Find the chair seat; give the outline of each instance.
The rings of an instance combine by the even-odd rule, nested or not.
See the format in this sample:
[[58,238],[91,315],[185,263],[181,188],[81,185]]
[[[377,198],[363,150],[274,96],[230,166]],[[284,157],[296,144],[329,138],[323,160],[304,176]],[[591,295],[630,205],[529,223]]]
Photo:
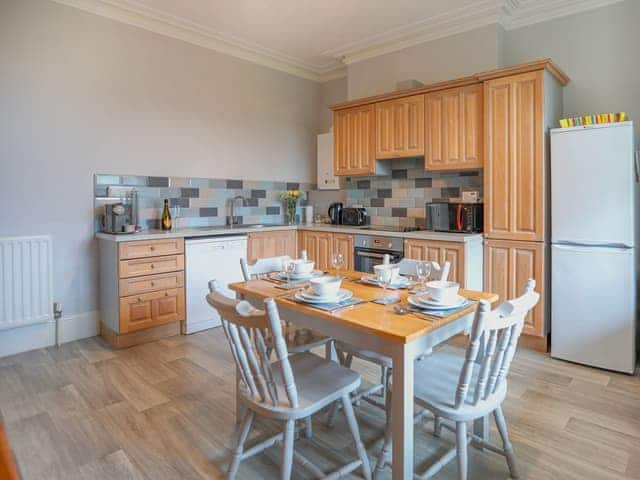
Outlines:
[[341,342],[336,342],[336,348],[341,351],[352,355],[355,357],[374,363],[383,367],[392,368],[392,359],[389,357],[379,353],[372,351],[360,349],[351,345]]
[[288,403],[284,385],[280,362],[275,362],[271,364],[279,400],[279,404],[273,405],[269,402],[261,403],[253,400],[243,382],[240,383],[240,391],[243,401],[260,414],[268,414],[271,418],[292,419],[298,419],[312,415],[329,404],[356,390],[360,386],[361,378],[359,374],[334,362],[322,358],[310,353],[299,353],[288,357],[296,384],[298,395],[298,408],[291,408]]
[[[289,353],[300,353],[308,351],[325,344],[331,340],[331,338],[309,329],[297,327],[294,325],[291,324],[282,326],[283,336],[285,340]],[[274,347],[271,336],[267,336],[265,339],[265,343],[268,348],[273,349]]]
[[459,378],[465,359],[463,350],[459,352],[453,348],[447,347],[430,355],[415,363],[414,374],[414,394],[416,402],[439,416],[445,417],[455,421],[467,421],[487,415],[500,405],[506,395],[507,389],[507,382],[503,382],[501,387],[486,400],[479,401],[476,405],[472,405],[480,368],[479,364],[474,368],[472,377],[469,383],[469,391],[465,404],[456,410],[454,403]]

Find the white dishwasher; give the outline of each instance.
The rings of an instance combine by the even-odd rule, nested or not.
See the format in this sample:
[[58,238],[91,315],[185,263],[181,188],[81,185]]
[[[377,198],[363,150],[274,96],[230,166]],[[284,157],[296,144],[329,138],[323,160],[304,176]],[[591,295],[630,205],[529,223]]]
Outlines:
[[228,284],[243,280],[240,263],[240,258],[246,258],[247,246],[247,236],[229,236],[222,237],[193,238],[185,240],[186,272],[186,312],[185,333],[188,334],[207,329],[220,325],[220,318],[216,311],[208,304],[205,298],[208,293],[208,282],[215,278],[231,298],[235,297],[234,293],[226,288]]

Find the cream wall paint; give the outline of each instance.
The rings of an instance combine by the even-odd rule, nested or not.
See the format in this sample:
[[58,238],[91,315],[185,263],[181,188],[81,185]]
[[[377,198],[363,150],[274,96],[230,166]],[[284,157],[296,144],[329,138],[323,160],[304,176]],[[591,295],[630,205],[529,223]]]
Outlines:
[[96,243],[93,238],[93,173],[106,173],[306,181],[315,181],[316,136],[319,126],[320,84],[299,78],[45,0],[4,0],[0,1],[0,205],[0,236],[39,234],[53,235],[55,299],[63,303],[65,316],[97,309]]

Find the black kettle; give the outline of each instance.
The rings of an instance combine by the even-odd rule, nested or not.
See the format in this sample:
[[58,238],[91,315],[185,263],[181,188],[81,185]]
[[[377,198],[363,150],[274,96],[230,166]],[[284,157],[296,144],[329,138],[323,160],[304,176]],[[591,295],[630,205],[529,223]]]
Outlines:
[[328,211],[328,215],[332,224],[341,224],[342,217],[343,203],[337,202],[336,203],[332,203],[329,207]]

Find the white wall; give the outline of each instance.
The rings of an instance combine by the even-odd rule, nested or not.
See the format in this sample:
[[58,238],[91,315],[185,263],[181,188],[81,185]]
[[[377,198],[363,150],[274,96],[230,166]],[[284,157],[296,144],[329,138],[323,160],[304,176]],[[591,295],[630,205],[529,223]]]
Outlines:
[[315,179],[316,135],[318,131],[320,86],[315,83],[45,0],[1,0],[0,13],[0,236],[43,234],[53,235],[55,299],[63,303],[65,316],[83,314],[97,309],[97,280],[96,243],[93,238],[93,173],[194,176],[202,177],[310,181]]

